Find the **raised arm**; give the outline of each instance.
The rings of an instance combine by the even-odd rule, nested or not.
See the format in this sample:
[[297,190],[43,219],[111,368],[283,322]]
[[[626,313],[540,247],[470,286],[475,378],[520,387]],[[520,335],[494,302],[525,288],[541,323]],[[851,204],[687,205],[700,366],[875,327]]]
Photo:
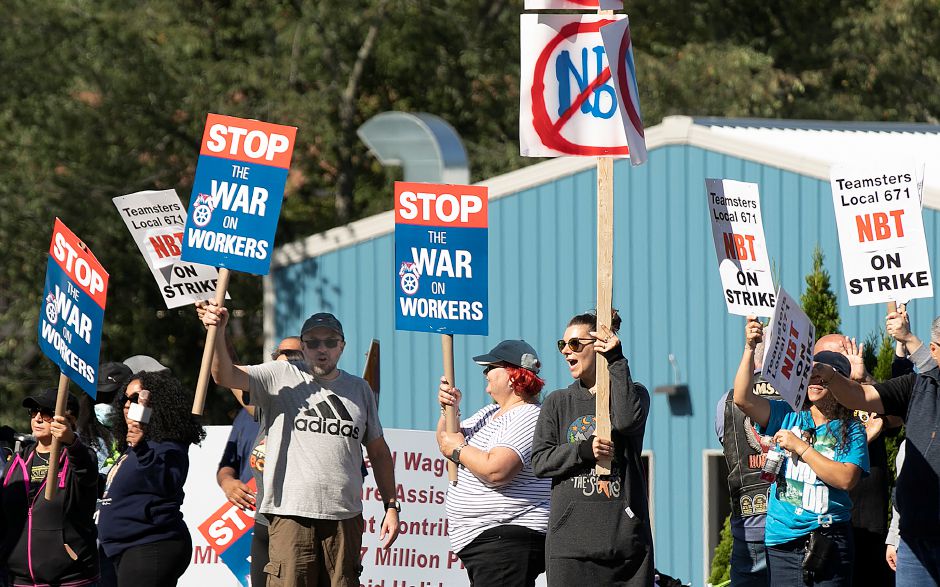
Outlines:
[[624,435],[643,434],[649,411],[650,401],[649,394],[646,388],[633,382],[627,359],[625,357],[620,339],[602,324],[599,331],[589,333],[595,340],[594,345],[595,351],[601,354],[607,359],[610,376],[610,414],[612,430]]
[[217,384],[233,389],[244,390],[249,390],[249,377],[245,368],[234,364],[227,349],[226,330],[229,314],[227,309],[223,306],[217,306],[211,301],[205,304],[205,312],[202,317],[203,325],[208,326],[216,326],[217,330],[211,370],[213,378]]
[[872,385],[859,383],[846,378],[836,371],[829,365],[821,363],[814,363],[809,384],[826,386],[839,403],[848,408],[858,410],[862,410],[882,414],[886,412],[880,395]]
[[768,424],[770,416],[770,407],[769,400],[753,393],[754,365],[754,356],[756,347],[763,340],[763,326],[755,316],[748,316],[745,328],[745,346],[739,366],[734,380],[733,399],[735,405],[750,417],[752,421],[764,427]]

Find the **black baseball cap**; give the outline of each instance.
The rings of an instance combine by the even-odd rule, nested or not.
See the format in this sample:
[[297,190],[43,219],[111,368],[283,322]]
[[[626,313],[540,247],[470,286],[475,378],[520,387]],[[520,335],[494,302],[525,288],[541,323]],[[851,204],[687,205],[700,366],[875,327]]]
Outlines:
[[826,364],[830,366],[836,371],[845,377],[849,377],[851,372],[851,365],[847,358],[842,354],[831,351],[822,351],[814,355],[814,362]]
[[326,328],[336,331],[343,339],[345,338],[342,326],[339,320],[333,314],[322,312],[314,314],[307,319],[304,323],[301,330],[301,336],[311,329],[318,328]]
[[[25,398],[22,403],[23,407],[30,409],[36,409],[51,413],[55,412],[57,396],[57,390],[52,388],[47,388],[36,394]],[[69,392],[67,402],[67,411],[78,417],[79,407],[79,401]]]
[[473,357],[474,362],[481,365],[508,364],[526,369],[537,374],[541,366],[537,353],[533,347],[523,340],[504,340],[496,345],[489,353]]
[[123,363],[119,362],[107,362],[99,365],[96,403],[110,403],[117,391],[127,384],[133,374],[132,369]]

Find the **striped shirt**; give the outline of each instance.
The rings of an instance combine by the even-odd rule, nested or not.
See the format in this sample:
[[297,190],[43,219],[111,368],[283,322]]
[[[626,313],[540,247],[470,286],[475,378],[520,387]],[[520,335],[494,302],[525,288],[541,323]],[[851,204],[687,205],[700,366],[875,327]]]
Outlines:
[[536,478],[532,470],[531,459],[534,433],[541,406],[527,403],[513,408],[497,417],[498,405],[488,405],[461,423],[461,430],[470,446],[486,451],[499,447],[508,448],[516,453],[524,465],[510,482],[497,486],[482,481],[464,467],[459,468],[457,485],[448,488],[446,502],[450,538],[454,552],[459,552],[484,531],[499,526],[509,524],[523,526],[542,533],[547,531],[552,480]]

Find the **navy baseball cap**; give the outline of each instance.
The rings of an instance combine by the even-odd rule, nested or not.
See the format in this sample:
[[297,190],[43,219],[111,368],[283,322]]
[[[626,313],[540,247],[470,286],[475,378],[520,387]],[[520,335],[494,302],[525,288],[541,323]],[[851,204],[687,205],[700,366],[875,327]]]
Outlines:
[[831,351],[822,351],[814,355],[814,362],[826,364],[830,366],[836,371],[845,377],[849,377],[851,372],[851,365],[848,359],[842,354]]
[[[52,388],[47,388],[36,394],[23,399],[22,406],[31,409],[37,409],[51,413],[55,412],[57,396],[57,390]],[[67,411],[73,415],[78,417],[79,409],[79,401],[69,392],[67,402]]]
[[321,327],[333,330],[339,334],[343,338],[345,338],[342,326],[339,320],[333,314],[324,312],[314,314],[307,319],[304,323],[301,330],[301,336],[310,330]]
[[523,340],[504,340],[496,345],[489,353],[473,357],[474,362],[481,365],[508,364],[526,369],[536,374],[540,371],[541,364],[535,349]]

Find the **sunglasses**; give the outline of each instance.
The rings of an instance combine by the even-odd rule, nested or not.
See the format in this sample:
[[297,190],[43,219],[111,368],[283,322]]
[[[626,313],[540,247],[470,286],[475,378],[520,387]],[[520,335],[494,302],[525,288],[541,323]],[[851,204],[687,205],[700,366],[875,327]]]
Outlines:
[[574,352],[579,352],[586,346],[593,343],[596,339],[592,338],[580,338],[574,337],[567,340],[559,339],[557,342],[558,351],[563,353],[566,346]]
[[332,349],[337,347],[342,339],[334,338],[321,339],[317,338],[310,338],[302,341],[306,347],[313,349],[320,348],[321,344],[327,348]]
[[506,366],[502,364],[490,364],[485,367],[483,371],[484,376],[485,376],[490,372],[494,370],[494,369],[503,368]]
[[40,414],[44,422],[48,422],[52,420],[54,416],[54,413],[45,409],[37,408],[27,408],[27,410],[31,419],[35,418],[36,414]]

